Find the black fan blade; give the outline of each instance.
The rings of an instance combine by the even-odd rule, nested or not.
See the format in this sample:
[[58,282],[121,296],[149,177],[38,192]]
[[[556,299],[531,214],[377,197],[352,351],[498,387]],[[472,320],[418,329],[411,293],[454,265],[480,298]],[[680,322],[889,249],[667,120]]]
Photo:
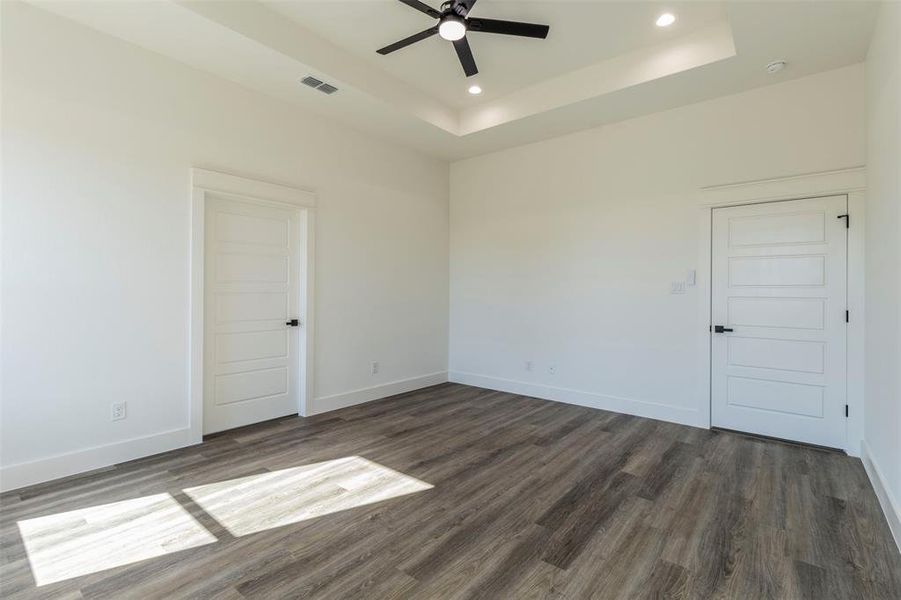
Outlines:
[[545,39],[549,31],[549,26],[535,24],[489,19],[473,18],[467,20],[468,27],[468,31],[490,33]]
[[380,54],[385,55],[403,48],[417,42],[428,38],[438,33],[438,25],[418,33],[376,51]]
[[454,46],[462,66],[467,77],[473,76],[479,72],[475,62],[470,46],[465,36],[458,40],[454,41]]
[[422,2],[418,0],[399,0],[403,3],[409,6],[434,18],[438,18],[442,15],[439,11],[432,8]]

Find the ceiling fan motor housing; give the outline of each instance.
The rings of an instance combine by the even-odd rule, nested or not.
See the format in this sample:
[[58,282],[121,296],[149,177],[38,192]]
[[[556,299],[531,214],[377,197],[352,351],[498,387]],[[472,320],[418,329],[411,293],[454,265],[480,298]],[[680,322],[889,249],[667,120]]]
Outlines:
[[468,9],[466,5],[462,3],[458,3],[451,0],[442,3],[440,7],[442,15],[455,14],[460,17],[464,17],[468,14]]

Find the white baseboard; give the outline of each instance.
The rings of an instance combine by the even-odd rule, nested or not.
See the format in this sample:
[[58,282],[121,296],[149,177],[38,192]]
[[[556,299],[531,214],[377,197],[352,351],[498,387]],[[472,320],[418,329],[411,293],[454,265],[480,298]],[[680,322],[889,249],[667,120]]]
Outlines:
[[898,549],[901,551],[901,506],[886,483],[881,469],[878,463],[874,462],[868,446],[864,440],[861,450],[861,458],[866,472],[882,508]]
[[707,423],[701,423],[702,416],[698,410],[661,404],[645,401],[600,394],[573,389],[556,387],[465,372],[451,371],[448,380],[453,382],[554,401],[633,415],[698,427],[707,427]]
[[[190,428],[185,428],[86,449],[29,462],[0,467],[0,493],[36,484],[45,482],[192,445],[198,443]],[[447,372],[443,371],[426,375],[387,383],[380,385],[315,399],[313,415],[447,382]]]
[[57,479],[191,445],[194,441],[189,428],[185,428],[90,448],[24,463],[15,464],[0,468],[0,491],[8,491],[39,483]]
[[312,414],[319,414],[407,392],[447,382],[449,377],[446,371],[443,371],[420,376],[391,382],[379,385],[314,399]]

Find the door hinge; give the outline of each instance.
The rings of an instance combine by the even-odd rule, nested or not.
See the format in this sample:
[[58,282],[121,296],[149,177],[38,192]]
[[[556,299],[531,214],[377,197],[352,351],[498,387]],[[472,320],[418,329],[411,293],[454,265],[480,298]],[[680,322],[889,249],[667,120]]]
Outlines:
[[838,215],[837,218],[840,219],[846,219],[845,224],[846,222],[846,228],[850,228],[850,215],[848,214],[844,214],[842,215]]
[[845,313],[845,322],[847,323],[851,322],[849,320],[849,310],[846,310]]
[[848,417],[849,415],[849,406],[847,403],[845,406],[845,417]]

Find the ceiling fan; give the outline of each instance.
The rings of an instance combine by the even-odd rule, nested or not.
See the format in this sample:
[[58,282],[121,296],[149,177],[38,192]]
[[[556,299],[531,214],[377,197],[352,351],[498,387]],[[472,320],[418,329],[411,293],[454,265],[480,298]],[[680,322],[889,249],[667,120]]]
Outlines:
[[439,12],[419,0],[399,0],[405,4],[438,20],[438,24],[430,28],[387,46],[378,50],[379,54],[386,55],[437,34],[444,39],[453,42],[456,52],[467,77],[477,74],[478,70],[466,36],[467,31],[518,36],[545,39],[549,31],[549,26],[518,22],[491,19],[469,18],[468,15],[477,0],[450,0],[443,3]]

